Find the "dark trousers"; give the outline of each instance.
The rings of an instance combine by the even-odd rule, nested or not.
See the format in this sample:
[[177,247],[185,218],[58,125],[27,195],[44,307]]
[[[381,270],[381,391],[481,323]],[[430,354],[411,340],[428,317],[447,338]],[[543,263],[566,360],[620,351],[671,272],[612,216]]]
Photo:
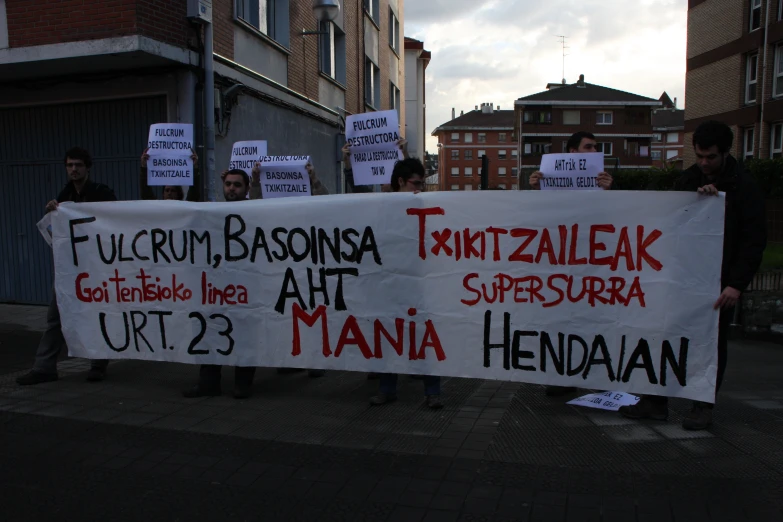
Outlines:
[[[214,387],[219,388],[221,385],[222,369],[222,365],[201,365],[199,375],[199,385],[206,388],[210,388]],[[244,389],[251,387],[253,382],[256,367],[241,367],[237,366],[235,369],[235,388]]]
[[[734,308],[721,310],[719,318],[718,347],[718,364],[716,380],[716,396],[722,384],[723,379],[727,363],[727,354],[728,336],[731,323],[734,313]],[[646,399],[664,405],[668,405],[668,397],[654,396],[645,396]]]

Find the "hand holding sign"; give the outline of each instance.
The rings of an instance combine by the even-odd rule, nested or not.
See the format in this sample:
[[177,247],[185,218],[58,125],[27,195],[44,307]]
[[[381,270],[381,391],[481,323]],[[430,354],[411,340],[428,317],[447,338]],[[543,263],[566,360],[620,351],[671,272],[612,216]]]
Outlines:
[[351,156],[350,160],[354,173],[354,185],[365,185],[386,184],[390,183],[393,168],[395,163],[404,157],[400,148],[400,141],[398,116],[395,110],[348,116],[346,120],[346,135],[347,143],[344,152],[349,150]]
[[[603,154],[595,153],[572,153],[570,154],[545,154],[542,158],[540,172],[541,176],[537,176],[538,183],[542,190],[599,190],[604,187],[600,183],[611,186],[611,177],[608,181],[605,177],[599,180],[599,174],[607,174],[603,172]],[[534,180],[531,175],[531,187]]]
[[232,150],[232,154],[229,169],[238,169],[243,170],[250,176],[255,164],[263,157],[267,156],[267,141],[243,141],[234,143]]

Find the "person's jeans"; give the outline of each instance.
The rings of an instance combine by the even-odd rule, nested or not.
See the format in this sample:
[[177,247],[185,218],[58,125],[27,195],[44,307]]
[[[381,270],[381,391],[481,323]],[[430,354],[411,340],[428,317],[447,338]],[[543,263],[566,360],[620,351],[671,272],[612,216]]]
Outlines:
[[[61,326],[60,314],[54,292],[47,311],[47,324],[46,329],[43,335],[40,339],[33,368],[33,372],[44,374],[57,374],[57,362],[60,352],[66,345]],[[104,360],[92,359],[92,369],[104,370],[108,366],[109,360]]]
[[[222,365],[201,365],[199,373],[199,386],[206,388],[220,388],[221,384],[222,369]],[[256,368],[254,367],[241,367],[237,366],[235,369],[235,387],[241,389],[248,389],[252,384]]]
[[[398,374],[384,373],[380,377],[380,392],[389,395],[396,395],[397,391]],[[423,380],[426,396],[435,395],[440,395],[440,376],[424,376],[422,380]]]

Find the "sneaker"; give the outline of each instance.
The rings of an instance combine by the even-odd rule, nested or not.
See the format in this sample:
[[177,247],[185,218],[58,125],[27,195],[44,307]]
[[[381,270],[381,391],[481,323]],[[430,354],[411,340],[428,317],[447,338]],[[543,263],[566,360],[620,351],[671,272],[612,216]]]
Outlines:
[[712,405],[707,405],[695,402],[690,413],[683,421],[682,427],[687,430],[695,431],[707,429],[712,423]]
[[199,384],[187,390],[183,391],[183,397],[188,398],[211,397],[217,396],[221,395],[221,391],[220,387],[206,387]]
[[625,406],[620,407],[618,411],[625,417],[632,419],[651,419],[664,421],[668,419],[668,407],[667,403],[652,400],[646,397],[642,397],[637,404],[633,405]]
[[313,370],[309,370],[308,373],[308,377],[314,379],[323,377],[325,374],[325,370],[321,369],[315,369]]
[[58,381],[58,374],[54,373],[54,374],[43,373],[37,372],[33,370],[24,375],[17,378],[16,380],[17,384],[24,386],[29,385],[34,385],[49,382]]
[[557,397],[565,395],[572,392],[576,390],[576,387],[551,386],[545,386],[545,392],[546,396],[551,397]]
[[428,408],[433,409],[439,409],[443,408],[443,404],[441,400],[439,395],[430,395],[426,397],[426,404]]
[[86,377],[86,381],[91,382],[99,382],[104,380],[106,375],[106,369],[104,368],[92,367],[89,371]]
[[378,395],[371,397],[370,401],[370,405],[374,406],[377,405],[381,405],[393,402],[397,400],[397,396],[389,394],[382,393],[378,393]]

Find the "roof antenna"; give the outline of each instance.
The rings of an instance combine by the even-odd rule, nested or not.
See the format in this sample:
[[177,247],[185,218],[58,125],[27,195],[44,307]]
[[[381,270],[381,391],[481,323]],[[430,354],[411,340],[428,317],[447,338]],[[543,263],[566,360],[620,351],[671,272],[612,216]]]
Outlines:
[[567,55],[565,50],[571,48],[566,45],[566,40],[568,37],[564,35],[556,35],[560,42],[562,47],[562,84],[564,85],[566,84],[565,71],[565,59]]

